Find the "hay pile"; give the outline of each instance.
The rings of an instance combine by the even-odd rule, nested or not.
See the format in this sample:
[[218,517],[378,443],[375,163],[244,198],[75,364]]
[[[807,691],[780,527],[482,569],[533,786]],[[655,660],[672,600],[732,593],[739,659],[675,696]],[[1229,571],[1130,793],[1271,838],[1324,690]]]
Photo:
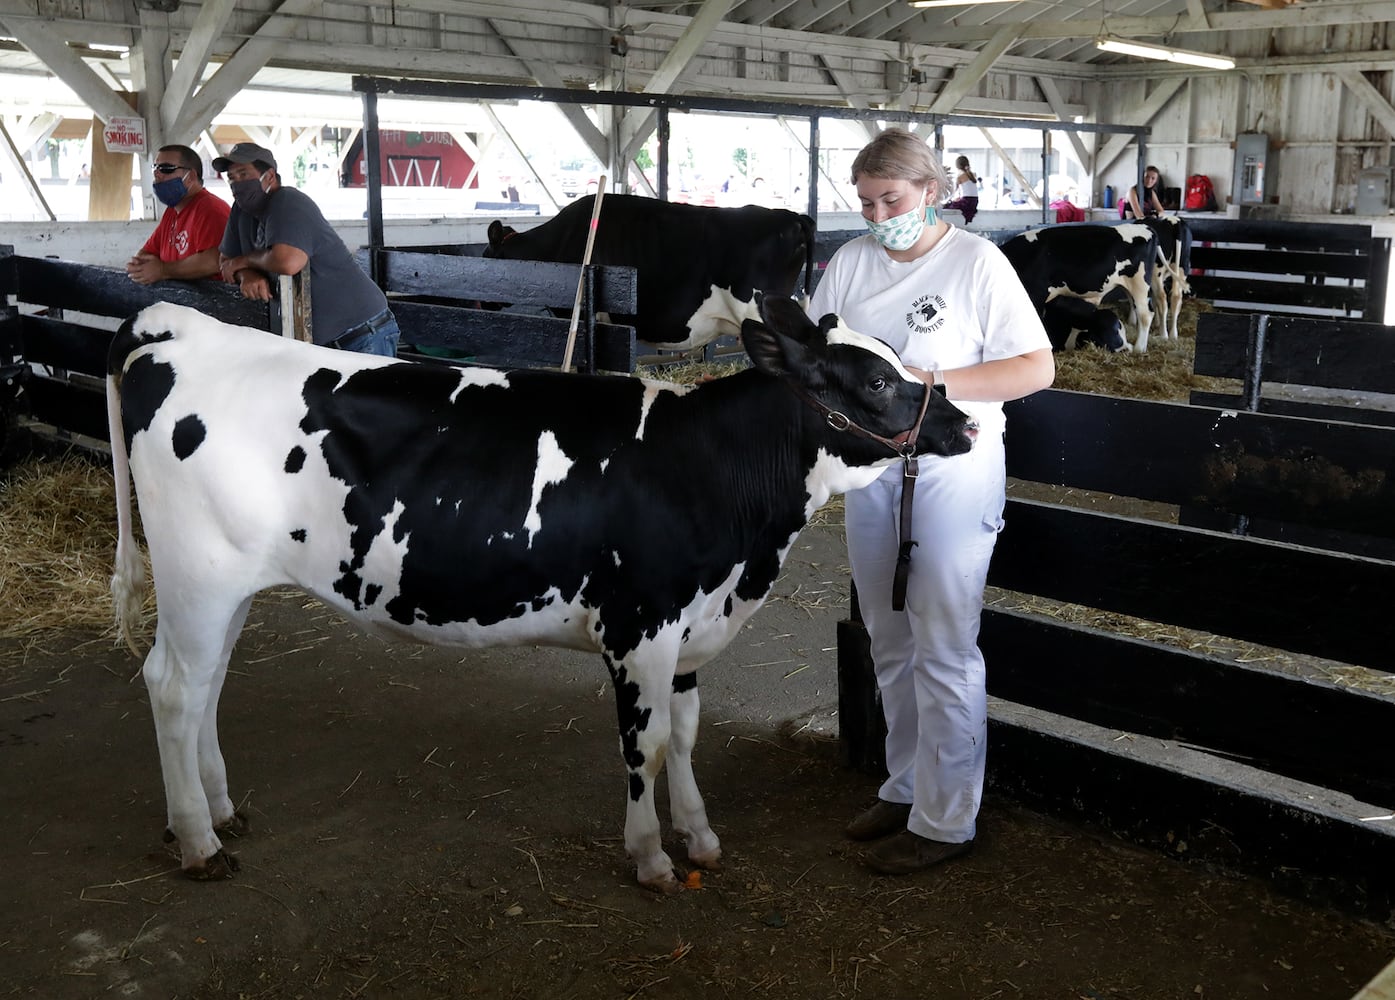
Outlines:
[[1155,335],[1150,338],[1147,353],[1125,352],[1113,355],[1095,347],[1057,352],[1054,388],[1141,399],[1188,402],[1192,390],[1219,392],[1235,391],[1235,384],[1229,380],[1194,375],[1196,316],[1209,308],[1209,304],[1195,300],[1185,300],[1179,320],[1180,340],[1165,340]]
[[71,452],[57,459],[34,459],[14,467],[0,481],[0,609],[0,639],[21,639],[66,626],[104,627],[115,636],[109,586],[116,536],[114,496],[110,468],[97,458]]

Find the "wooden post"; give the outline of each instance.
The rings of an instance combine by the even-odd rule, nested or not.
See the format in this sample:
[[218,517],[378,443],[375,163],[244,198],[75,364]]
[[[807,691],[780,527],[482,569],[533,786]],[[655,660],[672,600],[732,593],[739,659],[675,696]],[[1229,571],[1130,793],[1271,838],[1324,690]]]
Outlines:
[[586,272],[590,265],[603,197],[607,180],[606,175],[601,175],[598,181],[597,190],[594,196],[593,209],[582,261],[582,273],[579,279],[561,370],[565,372],[570,370],[583,296],[586,285]]
[[[92,130],[88,221],[129,221],[131,217],[131,197],[133,154],[108,152],[102,138],[104,123],[94,116]],[[121,92],[121,97],[135,109],[137,94]]]
[[278,283],[281,335],[313,344],[310,272],[308,266],[296,275],[279,275]]

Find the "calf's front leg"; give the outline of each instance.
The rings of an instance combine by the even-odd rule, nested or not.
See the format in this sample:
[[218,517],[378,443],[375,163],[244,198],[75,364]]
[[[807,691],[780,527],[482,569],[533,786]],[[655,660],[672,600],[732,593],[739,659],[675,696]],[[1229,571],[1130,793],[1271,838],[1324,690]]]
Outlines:
[[690,862],[709,871],[720,869],[721,852],[719,840],[711,828],[692,767],[692,755],[698,730],[700,700],[696,671],[674,677],[671,705],[669,752],[667,761],[670,807],[674,829],[684,836]]

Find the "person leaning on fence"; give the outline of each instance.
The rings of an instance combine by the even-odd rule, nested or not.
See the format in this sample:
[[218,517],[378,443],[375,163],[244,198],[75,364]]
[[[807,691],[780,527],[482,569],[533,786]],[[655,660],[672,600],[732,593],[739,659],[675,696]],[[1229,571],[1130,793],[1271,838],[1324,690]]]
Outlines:
[[228,204],[202,186],[202,160],[196,151],[186,145],[168,145],[160,148],[155,156],[153,194],[166,207],[156,228],[144,245],[126,264],[126,272],[133,282],[145,285],[168,279],[197,280],[220,278],[218,246],[224,233],[230,212]]
[[1016,272],[993,242],[938,219],[934,208],[948,184],[938,153],[906,129],[890,128],[880,134],[853,159],[852,177],[870,233],[847,242],[833,254],[809,304],[811,318],[835,312],[849,328],[882,339],[900,353],[911,373],[978,421],[979,434],[971,453],[951,458],[920,457],[912,500],[909,575],[902,586],[896,583],[901,548],[898,519],[905,473],[896,462],[874,483],[845,495],[845,525],[850,563],[887,725],[885,759],[889,774],[873,804],[849,824],[846,835],[857,841],[879,841],[865,854],[866,865],[883,874],[913,874],[971,850],[985,777],[987,721],[985,661],[977,645],[987,570],[1005,508],[1004,402],[1050,386],[1055,373],[1050,340]]
[[1145,168],[1143,192],[1141,199],[1137,185],[1131,186],[1126,199],[1120,204],[1120,218],[1143,218],[1160,216],[1165,212],[1159,196],[1161,185],[1161,175],[1157,167],[1149,165]]
[[225,279],[237,283],[244,297],[271,300],[274,276],[298,274],[307,269],[310,276],[312,334],[316,345],[392,357],[396,355],[400,331],[383,292],[362,269],[311,198],[296,188],[282,186],[272,152],[254,143],[240,143],[213,161],[214,169],[227,175],[234,200],[220,248],[220,270]]
[[978,178],[971,172],[969,159],[962,155],[957,158],[955,163],[958,173],[955,180],[956,185],[951,199],[942,208],[958,210],[962,213],[966,224],[972,222],[977,210],[979,201],[978,192]]

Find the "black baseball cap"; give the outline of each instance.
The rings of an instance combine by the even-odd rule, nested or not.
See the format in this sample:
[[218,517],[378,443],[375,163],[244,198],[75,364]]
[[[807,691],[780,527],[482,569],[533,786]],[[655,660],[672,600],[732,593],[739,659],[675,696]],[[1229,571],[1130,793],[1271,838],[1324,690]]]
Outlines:
[[229,167],[234,164],[244,164],[258,162],[266,164],[273,170],[277,169],[276,161],[272,153],[264,147],[250,142],[243,142],[235,145],[223,156],[218,157],[212,160],[212,166],[219,173],[226,173]]

